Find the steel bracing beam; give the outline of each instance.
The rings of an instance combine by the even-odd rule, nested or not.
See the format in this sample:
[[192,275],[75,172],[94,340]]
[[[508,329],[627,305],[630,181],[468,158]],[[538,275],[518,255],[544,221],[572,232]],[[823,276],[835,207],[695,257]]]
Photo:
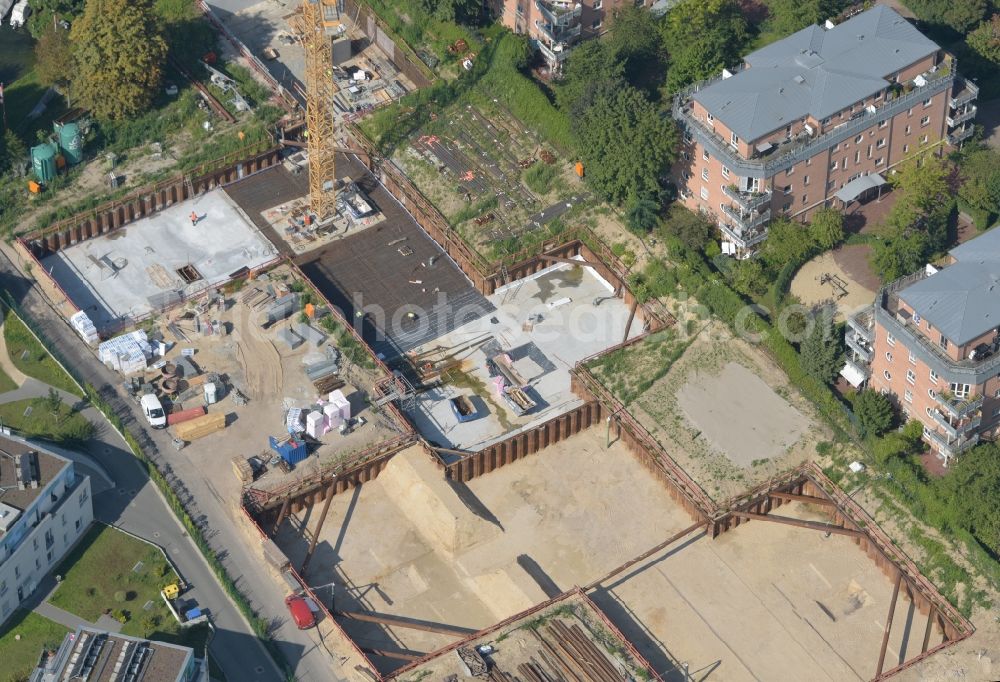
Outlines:
[[864,537],[864,532],[835,525],[797,519],[771,514],[762,514],[750,512],[737,511],[733,511],[732,515],[744,518],[775,522],[798,527],[854,537]]
[[578,266],[583,265],[594,267],[594,264],[586,260],[575,259],[541,253],[537,257],[542,260],[561,263],[565,263]]
[[936,615],[936,610],[932,605],[928,611],[927,621],[921,649],[921,653],[925,653],[928,649],[929,641]]
[[657,545],[614,569],[604,576],[596,580],[583,588],[584,592],[588,591],[607,581],[625,571],[631,567],[647,559],[663,550],[680,539],[696,530],[705,526],[705,521],[700,521],[676,533]]
[[631,329],[638,305],[638,299],[634,299],[631,306],[622,341],[621,343],[625,343],[628,339],[630,329]]
[[283,502],[278,516],[272,531],[272,536],[277,534],[280,527],[287,515],[290,508],[291,498],[287,497]]
[[830,507],[836,507],[836,503],[829,499],[785,492],[776,492],[768,492],[769,497],[780,499],[788,501],[793,501]]
[[897,573],[883,634],[875,678],[876,680],[880,678],[883,670],[885,657],[899,591],[903,576],[901,571],[897,571]]
[[335,493],[335,488],[337,479],[335,476],[331,481],[327,491],[327,496],[325,500],[317,526],[312,536],[308,550],[303,560],[299,573],[305,577],[308,566],[317,544],[327,515]]
[[335,615],[354,620],[407,629],[417,630],[439,634],[464,637],[475,633],[476,630],[461,627],[402,618],[380,614],[376,614],[345,611],[337,611]]

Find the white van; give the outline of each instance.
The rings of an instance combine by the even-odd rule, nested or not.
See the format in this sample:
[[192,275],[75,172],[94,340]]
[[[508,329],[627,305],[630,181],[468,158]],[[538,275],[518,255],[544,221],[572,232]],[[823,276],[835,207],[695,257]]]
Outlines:
[[27,18],[31,13],[31,9],[28,4],[28,0],[20,0],[14,7],[11,12],[10,21],[10,27],[17,29],[24,25]]
[[161,429],[167,427],[167,421],[165,413],[159,400],[154,394],[146,394],[141,397],[140,402],[144,415],[151,426],[156,429]]

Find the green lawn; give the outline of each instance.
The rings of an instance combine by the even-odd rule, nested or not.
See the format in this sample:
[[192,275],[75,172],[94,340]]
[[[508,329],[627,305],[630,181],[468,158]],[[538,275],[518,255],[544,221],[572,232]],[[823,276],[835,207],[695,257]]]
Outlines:
[[[94,436],[95,426],[81,414],[73,410],[72,406],[62,403],[57,406],[51,403],[45,397],[21,400],[0,405],[0,423],[17,430],[27,437],[50,440],[58,443],[73,444],[86,442]],[[24,416],[30,406],[30,414]]]
[[[49,600],[51,604],[93,622],[107,609],[114,611],[123,610],[129,616],[121,631],[127,635],[160,638],[190,636],[186,633],[179,633],[176,622],[159,595],[160,588],[177,581],[176,575],[157,548],[107,526],[96,524],[55,572],[63,577],[63,581]],[[138,573],[132,570],[141,561],[143,565]],[[143,608],[147,602],[153,602],[149,611]],[[125,597],[125,601],[116,601],[116,595]]]
[[68,628],[29,611],[17,610],[0,629],[0,682],[19,682],[26,679],[38,661],[44,647],[57,648],[68,631]]
[[14,380],[10,377],[0,368],[0,394],[16,389],[18,386]]
[[38,341],[21,320],[9,309],[5,316],[3,332],[9,354],[15,366],[24,374],[78,396],[82,396],[80,389]]

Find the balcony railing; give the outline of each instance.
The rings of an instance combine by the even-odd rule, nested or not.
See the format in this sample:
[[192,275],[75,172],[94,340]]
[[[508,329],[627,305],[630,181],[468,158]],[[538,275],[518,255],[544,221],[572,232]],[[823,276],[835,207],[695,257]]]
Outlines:
[[537,19],[534,26],[550,40],[555,43],[572,41],[580,36],[582,31],[582,26],[578,24],[568,27],[549,24]]
[[767,236],[767,231],[764,227],[754,230],[744,230],[738,227],[735,227],[724,222],[720,222],[719,226],[722,231],[729,239],[743,249],[749,249],[764,241]]
[[866,340],[849,331],[845,336],[846,345],[858,355],[858,357],[866,363],[870,363],[873,359],[874,353],[873,349],[867,344]]
[[931,410],[930,414],[933,420],[947,432],[953,438],[958,438],[978,428],[981,424],[981,413],[975,413],[968,419],[956,425],[951,423],[948,418],[940,410]]
[[865,380],[869,379],[871,375],[869,365],[867,364],[856,362],[848,357],[844,362],[865,378]]
[[973,105],[968,107],[965,111],[957,114],[951,114],[947,116],[947,123],[948,127],[954,127],[974,118],[977,112],[977,107]]
[[935,401],[952,417],[956,419],[961,419],[982,408],[984,398],[982,393],[977,395],[964,398],[958,398],[947,392],[941,392],[934,395]]
[[865,340],[868,344],[872,344],[874,340],[874,318],[873,307],[870,306],[865,309],[848,318],[847,321],[848,326],[859,336]]
[[549,47],[544,41],[538,40],[534,41],[534,43],[549,63],[560,63],[566,59],[570,53],[571,50],[565,46],[559,46],[558,49]]
[[673,106],[673,117],[727,167],[738,175],[759,178],[770,177],[795,165],[886,120],[932,96],[949,89],[956,78],[957,60],[951,60],[951,66],[923,74],[925,84],[885,102],[872,113],[864,113],[816,137],[801,135],[783,143],[766,158],[743,158],[731,147],[728,140],[721,137],[705,122],[692,115],[691,97],[699,90],[719,79],[715,79],[696,84],[675,96]]
[[565,28],[579,19],[582,13],[582,5],[575,3],[568,3],[564,6],[561,6],[541,0],[535,0],[535,5],[545,22],[557,27]]
[[735,227],[744,231],[752,231],[765,225],[771,219],[771,213],[770,209],[757,213],[749,214],[742,212],[731,206],[723,204],[722,209],[723,213],[735,223]]
[[955,456],[971,448],[979,442],[979,433],[974,433],[967,437],[954,439],[949,437],[945,434],[935,431],[926,432],[929,439],[950,456]]
[[724,194],[731,199],[737,202],[745,211],[750,212],[769,204],[771,200],[771,193],[768,191],[758,192],[744,191],[740,190],[734,185],[725,185],[723,189]]
[[963,126],[965,127],[948,134],[948,141],[952,146],[957,145],[971,137],[974,131],[974,126]]
[[960,79],[960,83],[957,83],[961,88],[954,92],[950,99],[950,106],[954,109],[978,98],[979,88],[971,82],[965,79]]

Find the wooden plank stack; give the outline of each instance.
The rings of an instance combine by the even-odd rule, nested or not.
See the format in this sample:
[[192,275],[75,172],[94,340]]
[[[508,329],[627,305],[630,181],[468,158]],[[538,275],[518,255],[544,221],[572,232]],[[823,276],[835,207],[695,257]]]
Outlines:
[[175,428],[175,433],[177,437],[185,441],[192,441],[203,437],[224,429],[226,425],[226,415],[222,412],[208,414],[179,424]]

